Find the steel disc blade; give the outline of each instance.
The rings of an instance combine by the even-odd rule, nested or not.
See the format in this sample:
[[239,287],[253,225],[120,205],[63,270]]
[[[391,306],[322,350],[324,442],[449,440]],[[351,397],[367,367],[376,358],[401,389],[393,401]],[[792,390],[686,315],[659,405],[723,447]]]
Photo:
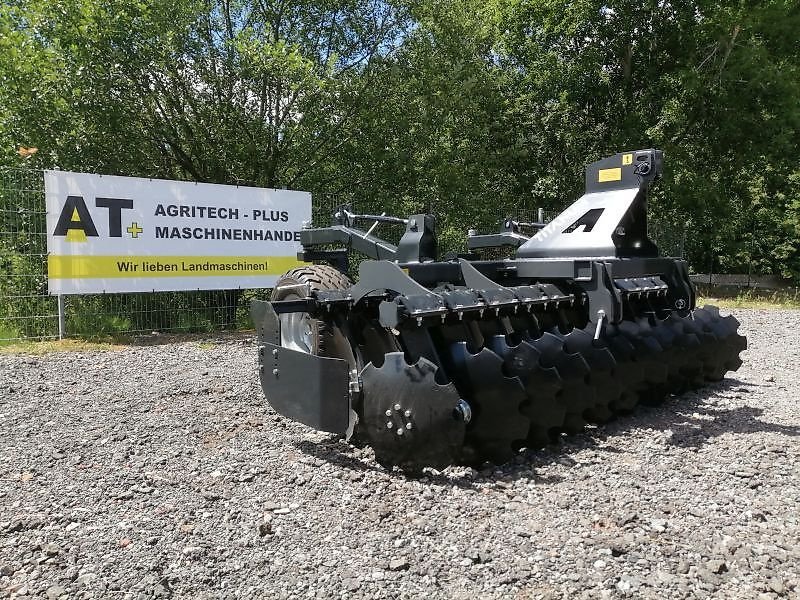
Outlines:
[[597,405],[595,388],[588,382],[587,377],[591,371],[584,358],[577,354],[565,352],[563,335],[556,331],[545,332],[539,339],[532,342],[541,355],[541,361],[544,366],[556,368],[562,380],[562,388],[560,399],[567,412],[562,429],[568,433],[579,433],[587,423],[583,414],[587,411]]
[[382,367],[376,367],[370,362],[361,372],[364,394],[361,418],[368,438],[375,451],[377,460],[385,465],[396,465],[409,470],[418,470],[425,466],[443,468],[460,460],[465,433],[465,423],[455,410],[460,400],[460,395],[453,384],[440,385],[435,380],[437,366],[423,357],[413,365],[406,364],[403,353],[392,352],[385,355]]
[[596,401],[596,405],[586,411],[585,416],[589,421],[601,423],[606,422],[613,417],[613,411],[610,406],[618,401],[623,391],[615,375],[616,362],[612,354],[602,341],[594,339],[593,334],[581,329],[575,328],[565,336],[565,351],[580,355],[586,362],[590,368],[588,383],[594,388]]
[[671,336],[671,344],[674,351],[684,360],[679,369],[683,380],[675,392],[682,392],[688,389],[696,389],[704,385],[705,374],[716,361],[713,350],[716,341],[716,337],[703,331],[702,328],[692,325],[690,319],[673,312],[665,320],[656,320],[655,330],[664,335]]
[[719,314],[719,310],[715,307],[707,305],[693,312],[693,319],[687,321],[687,327],[699,329],[714,337],[713,343],[709,343],[709,352],[705,372],[706,379],[713,381],[721,380],[729,370],[736,370],[742,364],[738,354],[746,348],[747,342],[745,337],[738,334],[739,321],[732,316],[721,318]]
[[724,317],[720,321],[726,324],[726,328],[729,333],[729,337],[738,336],[743,344],[740,350],[746,349],[747,345],[746,337],[739,335],[738,330],[741,323],[732,315]]
[[533,345],[524,340],[514,346],[509,346],[506,336],[494,336],[486,341],[488,346],[503,359],[505,374],[519,377],[527,393],[527,401],[522,405],[521,412],[531,421],[527,439],[527,447],[540,447],[550,442],[551,431],[561,427],[566,413],[566,408],[561,401],[562,380],[554,367],[544,368],[540,362],[541,354]]
[[652,324],[647,317],[640,317],[637,321],[642,329],[655,338],[664,349],[662,356],[669,369],[667,382],[669,391],[674,394],[682,393],[690,387],[686,374],[687,370],[694,374],[702,374],[702,363],[698,363],[695,354],[697,349],[682,348],[678,340],[678,332],[658,321]]
[[702,320],[709,314],[703,313],[699,319],[691,316],[682,317],[673,313],[668,320],[673,328],[695,337],[700,341],[695,354],[697,362],[701,365],[701,374],[694,382],[694,387],[699,387],[705,384],[705,380],[717,380],[724,376],[725,369],[724,364],[727,358],[727,347],[723,338],[715,332],[713,327]]
[[638,401],[648,404],[657,404],[663,401],[669,393],[667,382],[669,374],[669,366],[664,360],[664,349],[652,333],[649,326],[645,329],[636,321],[624,320],[618,324],[607,327],[607,334],[622,337],[632,345],[635,351],[635,361],[641,365],[644,377],[644,384],[638,388]]
[[526,400],[526,394],[519,377],[507,377],[503,372],[503,359],[488,348],[483,348],[476,355],[470,352],[465,342],[455,342],[450,347],[452,373],[448,373],[472,409],[472,419],[467,430],[465,444],[474,450],[474,457],[465,457],[472,462],[490,460],[499,464],[508,461],[516,453],[516,447],[523,445],[528,433],[529,419],[521,414],[521,406]]
[[645,369],[642,363],[636,360],[636,348],[624,336],[618,335],[613,330],[609,335],[608,326],[604,338],[616,361],[615,375],[622,390],[621,395],[611,407],[616,412],[627,412],[633,409],[638,402],[639,393],[645,390],[647,386],[645,378]]

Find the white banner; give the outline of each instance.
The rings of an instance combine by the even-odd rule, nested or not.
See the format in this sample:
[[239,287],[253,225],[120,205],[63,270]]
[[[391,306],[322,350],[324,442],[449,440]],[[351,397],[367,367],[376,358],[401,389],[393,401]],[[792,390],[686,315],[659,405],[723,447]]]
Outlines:
[[252,288],[272,287],[280,273],[299,265],[295,255],[301,248],[299,233],[303,222],[311,220],[311,195],[307,192],[111,176],[47,170],[45,177],[48,239],[48,285],[51,294],[63,294]]

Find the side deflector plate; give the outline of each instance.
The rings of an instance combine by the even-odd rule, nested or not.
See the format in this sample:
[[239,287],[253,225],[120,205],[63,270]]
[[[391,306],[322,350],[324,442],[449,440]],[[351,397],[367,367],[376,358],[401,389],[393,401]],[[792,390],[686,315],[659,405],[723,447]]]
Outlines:
[[260,379],[266,399],[276,412],[318,430],[334,433],[345,434],[348,429],[350,408],[348,363],[341,359],[321,357],[289,349],[267,342],[262,342],[260,349]]

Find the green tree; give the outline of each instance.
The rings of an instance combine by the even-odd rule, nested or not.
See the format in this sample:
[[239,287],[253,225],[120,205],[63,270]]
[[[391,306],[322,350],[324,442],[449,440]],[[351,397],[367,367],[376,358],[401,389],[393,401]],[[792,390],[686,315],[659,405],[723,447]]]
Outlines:
[[[578,172],[584,161],[625,148],[658,147],[666,150],[668,173],[652,205],[656,213],[675,214],[687,226],[692,260],[701,269],[715,260],[718,268],[742,270],[747,248],[755,250],[760,268],[797,277],[797,240],[790,206],[796,203],[796,185],[790,185],[790,176],[798,171],[793,157],[800,121],[800,78],[796,30],[800,23],[797,3],[776,2],[753,5],[706,2],[649,3],[643,4],[595,2],[561,3],[553,1],[526,2],[511,0],[505,4],[508,23],[502,43],[504,62],[517,78],[509,93],[517,100],[512,129],[529,138],[530,154],[512,170],[522,175],[550,170],[551,175],[539,181],[545,195],[556,193],[560,197],[580,179]],[[757,206],[762,207],[756,222],[773,224],[768,245],[747,245]]]
[[315,172],[338,144],[337,131],[351,110],[346,101],[359,102],[358,90],[369,84],[377,58],[389,54],[402,37],[408,21],[403,10],[377,0],[350,0],[345,2],[188,0],[99,2],[95,0],[13,0],[0,11],[0,31],[7,33],[0,55],[0,105],[8,107],[1,117],[5,150],[22,141],[40,147],[39,163],[116,173],[182,177],[200,181],[251,184],[281,187],[291,181],[306,186],[313,182]]
[[544,0],[423,0],[319,2],[289,0],[253,1],[191,0],[106,2],[98,0],[9,0],[0,12],[0,163],[20,162],[13,149],[19,144],[41,148],[29,164],[105,172],[297,188],[313,191],[317,200],[354,200],[373,210],[401,212],[431,208],[444,217],[445,245],[454,248],[467,226],[490,227],[507,212],[537,207],[561,208],[581,193],[584,163],[620,150],[653,146],[666,150],[668,174],[651,203],[656,217],[687,229],[687,248],[694,266],[741,270],[753,261],[758,269],[798,277],[798,171],[794,157],[800,118],[800,61],[797,35],[800,12],[793,1],[750,4],[688,1],[643,4]]

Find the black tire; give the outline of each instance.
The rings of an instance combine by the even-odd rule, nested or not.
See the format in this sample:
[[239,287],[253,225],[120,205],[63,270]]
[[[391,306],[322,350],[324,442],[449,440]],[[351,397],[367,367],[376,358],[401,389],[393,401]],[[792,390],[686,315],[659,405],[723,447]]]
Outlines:
[[[341,334],[332,325],[322,320],[312,318],[306,313],[290,313],[281,316],[281,345],[320,356],[343,358],[338,350]],[[272,296],[273,301],[294,299],[307,297],[311,291],[338,290],[347,289],[352,286],[351,279],[330,265],[309,265],[290,270],[281,276],[276,283]]]

